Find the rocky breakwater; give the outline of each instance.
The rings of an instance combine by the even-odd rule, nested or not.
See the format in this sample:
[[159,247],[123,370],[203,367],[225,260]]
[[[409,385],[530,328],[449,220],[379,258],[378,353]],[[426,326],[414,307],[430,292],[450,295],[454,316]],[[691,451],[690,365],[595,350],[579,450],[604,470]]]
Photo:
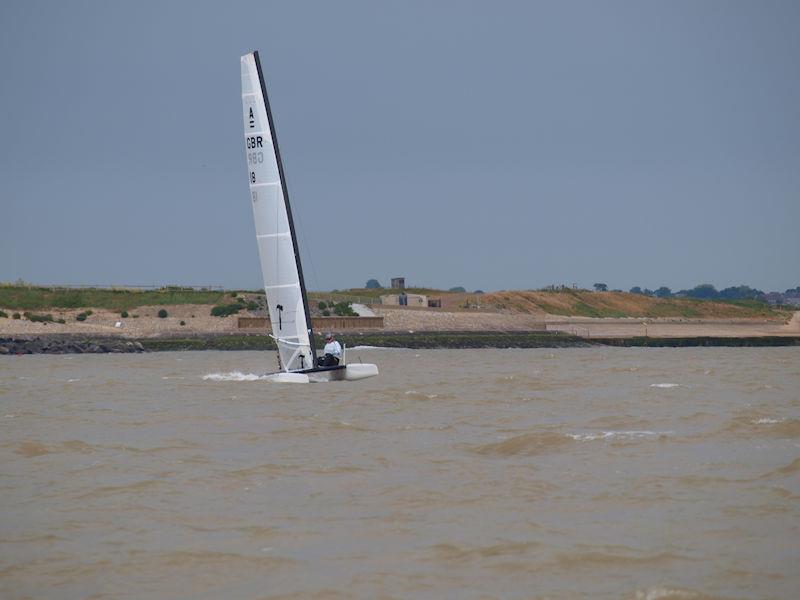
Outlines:
[[71,337],[42,337],[38,336],[26,338],[0,338],[0,355],[43,354],[72,354],[95,353],[134,353],[147,352],[140,342],[114,338],[102,339],[91,339]]

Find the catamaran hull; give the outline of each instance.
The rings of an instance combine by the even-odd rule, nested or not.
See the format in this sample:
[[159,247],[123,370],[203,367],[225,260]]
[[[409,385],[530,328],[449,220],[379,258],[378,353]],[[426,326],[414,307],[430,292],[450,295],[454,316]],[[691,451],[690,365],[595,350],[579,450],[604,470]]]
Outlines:
[[335,368],[315,370],[311,370],[306,372],[287,372],[275,373],[267,376],[267,381],[278,383],[318,383],[334,381],[354,381],[364,379],[378,375],[379,371],[376,365],[370,364],[357,363]]
[[343,368],[323,370],[306,372],[310,382],[347,381],[354,381],[364,379],[378,375],[378,369],[376,365],[370,364],[356,363],[358,364],[348,364]]

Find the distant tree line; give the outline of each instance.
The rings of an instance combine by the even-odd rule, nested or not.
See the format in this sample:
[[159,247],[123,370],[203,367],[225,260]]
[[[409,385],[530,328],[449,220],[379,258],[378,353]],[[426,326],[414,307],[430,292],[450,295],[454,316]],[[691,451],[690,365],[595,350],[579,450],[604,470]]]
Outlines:
[[666,298],[673,297],[673,294],[670,288],[665,286],[659,287],[658,289],[654,290],[647,288],[642,289],[640,286],[635,286],[628,291],[634,294],[639,294],[649,296],[653,296],[661,298]]
[[[794,297],[800,296],[800,286],[788,289],[783,293],[769,293],[770,299],[764,291],[745,285],[733,286],[718,290],[714,285],[707,283],[702,283],[690,289],[685,289],[674,292],[667,286],[662,286],[654,290],[637,286],[630,288],[629,293],[661,298],[687,298],[717,300],[755,300],[776,303],[775,299],[770,297],[776,295]],[[564,285],[558,286],[552,285],[541,289],[547,291],[555,291],[573,289],[578,289],[574,284],[571,288]],[[593,284],[594,291],[605,292],[610,289],[606,283],[598,282]],[[369,279],[366,284],[365,288],[383,288],[377,279]],[[466,292],[465,288],[461,286],[449,288],[449,292]],[[475,294],[483,293],[482,290],[475,290]],[[776,302],[780,303],[780,299]]]
[[[727,287],[718,291],[714,285],[707,283],[702,283],[690,289],[686,289],[673,293],[670,288],[663,286],[655,290],[635,286],[630,289],[630,293],[659,297],[659,298],[680,297],[685,297],[699,299],[738,300],[757,300],[766,301],[766,294],[761,290],[745,285]],[[790,289],[785,292],[788,294],[792,293],[795,289]]]
[[[674,292],[668,286],[662,286],[654,290],[637,286],[630,288],[629,293],[661,298],[687,298],[717,300],[755,300],[777,304],[784,302],[797,304],[797,300],[800,296],[800,286],[788,289],[784,292],[774,292],[766,293],[761,290],[745,285],[733,286],[718,290],[714,285],[707,283],[702,283],[690,289],[684,289]],[[599,282],[592,285],[596,292],[605,292],[609,290],[608,284]],[[550,291],[565,290],[568,286],[547,286],[546,290]]]

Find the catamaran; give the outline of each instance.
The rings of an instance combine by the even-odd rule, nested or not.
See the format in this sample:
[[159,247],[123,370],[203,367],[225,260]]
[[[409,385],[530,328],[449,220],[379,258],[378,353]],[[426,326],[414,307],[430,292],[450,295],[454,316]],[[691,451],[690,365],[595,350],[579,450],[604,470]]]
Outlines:
[[270,380],[281,382],[313,382],[364,379],[378,374],[377,365],[360,363],[346,364],[346,348],[339,365],[322,367],[318,364],[315,340],[293,218],[271,110],[258,53],[253,52],[241,57],[242,95],[245,140],[250,190],[258,246],[272,334],[277,346],[280,371],[269,375]]

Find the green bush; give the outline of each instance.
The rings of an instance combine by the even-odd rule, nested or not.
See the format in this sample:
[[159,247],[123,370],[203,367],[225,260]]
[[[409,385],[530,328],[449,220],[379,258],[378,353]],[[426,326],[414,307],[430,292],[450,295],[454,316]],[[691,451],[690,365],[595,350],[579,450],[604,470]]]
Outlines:
[[127,311],[123,310],[120,314],[121,317],[124,318],[128,318],[129,314]]
[[50,322],[54,322],[54,318],[53,318],[52,314],[42,315],[26,312],[25,311],[24,315],[29,321],[34,322],[41,322],[45,323]]
[[1,310],[0,311],[0,318],[8,318],[8,314]]
[[185,326],[186,325],[185,321],[181,320],[180,323],[181,326]]
[[86,318],[92,314],[92,310],[87,310],[76,315],[76,320],[82,322],[86,320]]
[[18,319],[17,320],[21,318],[21,317],[20,313],[16,312],[12,315],[13,320],[14,319]]
[[158,317],[164,319],[162,318],[166,318],[168,316],[168,312],[164,309],[160,309],[157,314]]
[[323,316],[330,316],[330,314],[331,314],[329,310],[326,309],[322,311]]
[[340,302],[333,306],[335,314],[339,316],[358,316],[356,312],[352,308],[350,302]]
[[60,324],[64,324],[67,322],[62,318],[58,318],[56,322]]
[[318,306],[319,310],[324,310],[327,308],[327,304],[323,301],[318,302]]
[[227,304],[214,306],[211,310],[211,316],[223,317],[231,315],[236,314],[243,308],[240,304],[236,303]]
[[258,303],[254,301],[248,301],[246,305],[246,309],[250,311],[255,311],[259,309],[260,307]]

